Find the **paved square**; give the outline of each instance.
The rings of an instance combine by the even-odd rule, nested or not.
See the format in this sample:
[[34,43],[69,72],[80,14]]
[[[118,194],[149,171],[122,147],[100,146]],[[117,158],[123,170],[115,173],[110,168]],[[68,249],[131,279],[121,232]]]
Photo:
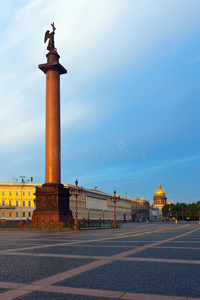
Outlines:
[[178,296],[187,296],[189,290],[192,297],[197,297],[200,295],[199,272],[200,265],[179,264],[163,263],[144,262],[116,261],[93,270],[55,284],[64,286],[82,288],[99,289],[110,290],[110,286],[115,291],[124,291],[132,293],[139,293]]
[[100,299],[107,300],[113,300],[117,298],[106,298],[92,297],[80,295],[65,294],[59,293],[38,292],[32,292],[25,296],[22,296],[15,299],[20,300],[29,300],[40,299],[47,300],[51,299],[60,300],[67,300],[65,299],[72,300],[78,300],[76,299],[83,300],[102,300]]
[[88,230],[76,232],[70,231],[0,231],[0,299],[6,300],[13,299],[89,299],[119,299],[150,300],[172,300],[200,299],[200,225],[196,223],[135,223],[131,224],[125,224],[120,229]]

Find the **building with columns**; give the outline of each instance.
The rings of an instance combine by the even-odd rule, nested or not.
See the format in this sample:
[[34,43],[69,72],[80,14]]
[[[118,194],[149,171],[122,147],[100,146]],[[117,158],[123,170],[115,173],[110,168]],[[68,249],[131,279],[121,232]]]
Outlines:
[[[83,192],[78,198],[78,219],[85,219],[100,220],[98,219],[105,220],[113,220],[114,216],[114,204],[110,199],[110,195],[96,189],[91,189],[83,188]],[[120,200],[116,204],[116,214],[117,220],[122,221],[132,221],[131,212],[131,199],[118,195]],[[69,207],[72,212],[74,218],[75,216],[76,205],[75,196],[70,196]],[[67,185],[65,182],[64,186],[69,188],[73,185]]]
[[[0,182],[0,220],[6,219],[12,221],[26,221],[27,219],[32,220],[33,211],[35,210],[35,197],[36,187],[40,187],[43,185],[40,183],[26,182]],[[83,188],[83,192],[78,198],[77,205],[78,203],[78,219],[107,220],[113,220],[114,216],[114,205],[112,201],[110,201],[110,195],[96,189],[91,189]],[[120,196],[118,201],[116,207],[117,220],[122,221],[131,221],[131,199]],[[70,196],[69,207],[72,212],[73,218],[75,218],[76,204],[75,196]],[[74,186],[64,183],[64,188],[69,189]]]

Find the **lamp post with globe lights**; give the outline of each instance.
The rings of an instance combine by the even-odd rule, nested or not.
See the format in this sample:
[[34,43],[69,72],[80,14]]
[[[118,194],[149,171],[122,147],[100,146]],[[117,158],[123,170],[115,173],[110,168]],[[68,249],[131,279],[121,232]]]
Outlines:
[[116,190],[114,190],[114,195],[110,197],[110,200],[113,202],[114,206],[114,216],[113,227],[116,228],[118,227],[116,220],[116,203],[119,201],[120,197],[118,196],[116,196]]
[[83,189],[82,187],[78,187],[78,181],[76,178],[75,185],[75,186],[71,188],[70,189],[70,194],[75,196],[76,200],[76,210],[74,223],[73,228],[73,230],[79,230],[78,216],[77,201],[78,195],[79,197],[82,193]]

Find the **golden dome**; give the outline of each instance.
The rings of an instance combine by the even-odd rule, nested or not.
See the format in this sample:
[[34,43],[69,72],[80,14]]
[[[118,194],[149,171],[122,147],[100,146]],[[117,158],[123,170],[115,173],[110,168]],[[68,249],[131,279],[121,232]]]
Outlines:
[[155,195],[159,195],[164,194],[165,196],[165,191],[161,188],[161,184],[159,184],[159,188],[156,190]]

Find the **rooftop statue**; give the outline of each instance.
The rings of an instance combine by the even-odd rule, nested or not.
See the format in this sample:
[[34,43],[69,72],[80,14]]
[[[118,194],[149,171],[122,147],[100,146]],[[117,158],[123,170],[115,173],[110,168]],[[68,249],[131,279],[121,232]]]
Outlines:
[[47,45],[47,50],[52,51],[52,50],[56,50],[55,46],[54,45],[54,36],[56,28],[55,29],[54,23],[54,21],[51,25],[53,28],[53,30],[50,34],[49,30],[46,31],[44,39],[44,43],[46,43],[46,42],[49,38],[48,47]]

